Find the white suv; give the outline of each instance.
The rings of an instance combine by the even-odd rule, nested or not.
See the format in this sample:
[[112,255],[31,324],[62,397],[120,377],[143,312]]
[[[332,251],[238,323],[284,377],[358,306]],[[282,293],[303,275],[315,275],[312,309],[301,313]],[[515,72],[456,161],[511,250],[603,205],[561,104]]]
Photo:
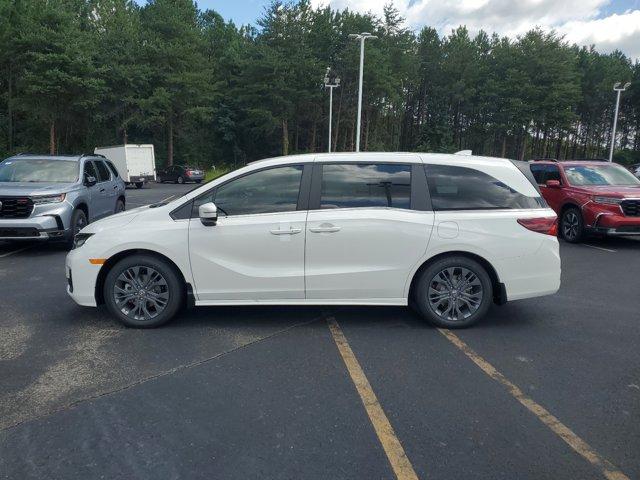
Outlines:
[[82,306],[106,305],[121,322],[131,327],[156,327],[168,321],[184,306],[283,304],[308,305],[414,305],[426,319],[441,327],[466,327],[483,317],[491,304],[555,293],[560,286],[560,264],[556,216],[541,197],[527,164],[496,158],[434,154],[388,153],[346,153],[291,156],[257,161],[202,186],[173,201],[131,210],[89,225],[80,232],[66,262],[69,295]]

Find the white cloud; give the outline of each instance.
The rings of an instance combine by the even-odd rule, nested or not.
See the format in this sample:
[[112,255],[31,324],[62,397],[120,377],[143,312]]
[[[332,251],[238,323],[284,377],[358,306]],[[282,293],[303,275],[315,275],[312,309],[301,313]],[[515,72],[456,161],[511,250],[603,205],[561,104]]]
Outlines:
[[[617,48],[634,58],[640,58],[640,10],[631,10],[624,13],[602,17],[602,10],[611,0],[410,0],[395,0],[394,5],[406,19],[409,26],[417,30],[425,25],[432,26],[443,34],[449,34],[451,30],[460,25],[465,25],[474,33],[482,29],[490,33],[494,32],[512,37],[523,33],[537,26],[547,30],[554,29],[566,36],[567,40],[583,45],[595,44],[599,50],[607,52]],[[334,8],[368,12],[381,15],[384,5],[390,0],[311,0],[314,5],[331,4]]]

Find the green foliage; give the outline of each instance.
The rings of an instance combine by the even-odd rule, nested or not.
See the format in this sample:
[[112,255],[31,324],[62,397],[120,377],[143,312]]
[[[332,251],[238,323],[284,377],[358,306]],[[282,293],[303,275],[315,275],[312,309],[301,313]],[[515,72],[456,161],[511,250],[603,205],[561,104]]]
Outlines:
[[98,145],[154,142],[159,164],[176,162],[218,167],[215,174],[259,158],[281,154],[327,151],[328,95],[321,82],[328,66],[342,79],[334,95],[332,151],[351,151],[355,144],[359,45],[347,35],[368,30],[379,37],[366,43],[361,149],[448,152],[471,148],[475,153],[528,159],[535,156],[580,158],[607,156],[615,98],[612,83],[632,81],[632,87],[623,94],[618,125],[616,158],[625,163],[637,162],[640,149],[640,65],[619,52],[603,55],[593,49],[568,45],[559,35],[535,29],[513,40],[482,32],[473,35],[463,26],[442,37],[430,26],[413,33],[392,5],[385,7],[383,17],[315,7],[307,0],[294,3],[275,1],[265,9],[255,28],[229,23],[214,11],[200,11],[192,0],[151,0],[145,3],[123,0],[0,0],[0,155],[26,151],[88,152]]

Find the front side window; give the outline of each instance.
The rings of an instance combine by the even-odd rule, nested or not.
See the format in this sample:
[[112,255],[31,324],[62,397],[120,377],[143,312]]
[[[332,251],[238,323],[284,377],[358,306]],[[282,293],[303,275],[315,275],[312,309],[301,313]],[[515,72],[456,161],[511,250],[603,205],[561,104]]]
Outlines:
[[561,178],[560,173],[558,166],[554,165],[547,165],[546,168],[546,172],[545,183],[550,180],[555,180],[559,182],[561,182]]
[[60,183],[69,183],[76,182],[78,178],[79,165],[77,161],[42,159],[8,159],[0,163],[0,182]]
[[540,197],[528,197],[518,192],[496,178],[472,168],[444,165],[435,165],[431,164],[425,166],[428,184],[434,210],[463,210],[542,208],[545,204]]
[[322,166],[322,177],[320,207],[324,209],[335,208],[380,207],[388,207],[409,209],[411,196],[411,166],[402,164],[326,164]]
[[87,177],[93,177],[96,181],[98,180],[98,176],[95,168],[93,162],[89,161],[86,161],[84,165],[84,179],[87,180]]
[[[303,167],[297,165],[272,168],[255,172],[230,181],[217,188],[213,200],[222,213],[226,215],[241,215],[295,211],[297,206]],[[211,197],[203,200],[211,202]],[[200,199],[199,204],[205,203]]]
[[545,165],[539,164],[533,164],[529,167],[538,185],[543,185],[545,182],[544,178],[545,176]]
[[94,163],[97,169],[98,173],[98,177],[100,182],[104,182],[110,180],[110,175],[109,171],[103,161],[95,161]]
[[586,165],[564,166],[565,174],[570,184],[576,186],[599,185],[632,186],[640,185],[640,181],[631,173],[622,167],[615,165],[607,164],[609,165]]

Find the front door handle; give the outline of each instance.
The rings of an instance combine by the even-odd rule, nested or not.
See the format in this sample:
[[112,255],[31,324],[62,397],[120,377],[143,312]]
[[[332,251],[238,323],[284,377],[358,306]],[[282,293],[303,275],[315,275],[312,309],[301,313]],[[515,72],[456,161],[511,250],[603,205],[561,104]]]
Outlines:
[[102,193],[106,191],[104,190],[106,189],[102,188],[98,191]]
[[309,230],[314,233],[333,233],[337,232],[341,230],[341,227],[333,225],[333,224],[324,223],[316,227],[310,227]]
[[302,229],[300,228],[290,228],[285,230],[279,229],[274,229],[270,230],[270,233],[276,235],[292,235],[296,234],[301,233]]

